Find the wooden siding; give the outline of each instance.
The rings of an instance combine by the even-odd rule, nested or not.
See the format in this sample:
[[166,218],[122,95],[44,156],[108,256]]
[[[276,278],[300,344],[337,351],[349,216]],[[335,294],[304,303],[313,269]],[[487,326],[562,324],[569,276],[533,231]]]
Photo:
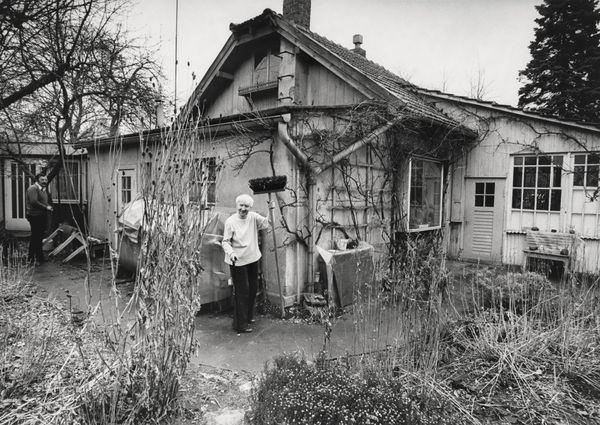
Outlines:
[[365,100],[365,97],[352,87],[328,70],[319,64],[313,63],[308,65],[306,81],[306,94],[305,96],[307,105],[340,105],[355,104]]
[[[523,265],[523,233],[533,226],[545,231],[567,232],[572,229],[587,242],[577,266],[581,271],[594,272],[599,270],[600,238],[600,201],[589,196],[593,189],[586,190],[573,184],[574,154],[587,152],[600,152],[600,136],[594,133],[534,119],[515,117],[509,114],[445,101],[436,104],[452,117],[483,135],[483,139],[468,154],[464,177],[458,172],[453,173],[453,179],[476,178],[506,178],[504,197],[506,201],[502,251],[502,263]],[[515,155],[559,155],[563,161],[560,187],[561,193],[560,209],[555,211],[540,211],[512,208],[513,171]],[[451,220],[462,227],[459,210],[469,206],[452,194]],[[449,241],[460,245],[449,247],[448,252],[461,252],[465,245],[465,239],[477,237],[475,228],[472,234],[465,232],[463,237]],[[451,185],[453,192],[461,186],[454,180]],[[458,229],[453,229],[454,233],[459,233]]]

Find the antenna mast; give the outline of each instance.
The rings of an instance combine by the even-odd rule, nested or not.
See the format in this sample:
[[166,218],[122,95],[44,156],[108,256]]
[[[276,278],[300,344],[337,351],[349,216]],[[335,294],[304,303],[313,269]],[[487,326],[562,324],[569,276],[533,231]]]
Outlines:
[[177,79],[178,57],[178,8],[179,0],[176,0],[176,4],[175,37],[175,65],[174,88],[174,114],[177,115]]

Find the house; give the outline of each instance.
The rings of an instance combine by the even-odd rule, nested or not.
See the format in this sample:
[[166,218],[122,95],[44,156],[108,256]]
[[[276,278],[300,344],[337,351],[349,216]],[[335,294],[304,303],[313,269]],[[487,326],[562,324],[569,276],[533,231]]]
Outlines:
[[[112,237],[121,208],[140,193],[152,150],[169,131],[196,138],[202,179],[190,179],[186,202],[205,212],[234,212],[236,195],[247,190],[249,179],[275,175],[287,175],[287,190],[277,195],[276,228],[285,302],[291,304],[317,280],[317,248],[332,249],[340,239],[359,239],[373,247],[376,259],[385,257],[400,235],[440,232],[449,255],[468,259],[523,264],[524,235],[532,226],[564,233],[572,228],[586,239],[585,259],[577,263],[582,270],[596,270],[595,243],[586,243],[597,236],[598,208],[596,201],[585,202],[589,186],[597,181],[596,157],[591,152],[599,142],[597,127],[540,116],[507,107],[418,88],[366,58],[362,36],[353,37],[354,49],[347,49],[310,30],[310,0],[283,0],[283,15],[268,10],[244,23],[230,25],[231,35],[190,97],[173,129],[156,129],[111,139],[99,139],[82,142],[89,152],[89,203],[94,212],[89,218],[90,233],[99,238]],[[277,297],[276,270],[270,254],[275,251],[271,239],[265,238],[263,248],[264,273],[269,296]],[[266,195],[256,195],[256,211],[267,214]]]
[[418,92],[430,103],[479,134],[479,141],[468,153],[452,166],[448,199],[448,252],[451,256],[514,265],[525,265],[526,232],[536,227],[542,232],[575,233],[584,243],[573,258],[573,270],[597,274],[600,270],[600,203],[598,198],[600,134],[600,126],[564,120],[557,117],[545,116],[512,107],[419,88]]
[[[43,137],[38,136],[34,138],[22,135],[19,142],[5,140],[0,146],[0,172],[3,177],[0,183],[0,197],[3,201],[0,210],[0,229],[16,236],[29,234],[30,229],[25,214],[25,196],[26,190],[33,182],[36,174],[48,169],[51,164],[59,158],[55,142]],[[55,228],[60,223],[65,222],[85,228],[85,218],[87,214],[86,169],[87,164],[85,151],[66,147],[66,157],[62,168],[59,172],[49,183],[49,190],[53,197],[54,209],[48,228]]]
[[[278,195],[277,226],[285,299],[288,304],[298,301],[300,294],[316,279],[317,245],[328,250],[340,239],[359,239],[372,245],[376,253],[384,254],[399,232],[419,232],[441,229],[443,224],[443,196],[447,167],[476,137],[475,133],[426,103],[412,89],[410,84],[367,59],[359,37],[355,37],[355,49],[348,50],[310,31],[310,1],[285,0],[283,16],[268,9],[251,20],[230,27],[231,35],[185,106],[176,131],[191,131],[186,123],[202,123],[194,130],[213,135],[199,142],[203,165],[211,177],[203,199],[196,198],[190,181],[190,203],[198,202],[211,209],[235,210],[235,196],[248,191],[248,179],[273,175],[287,175],[289,189]],[[90,203],[96,213],[89,217],[90,232],[97,237],[110,237],[122,207],[140,191],[146,150],[159,141],[165,129],[157,129],[113,139],[101,139],[84,142],[90,156]],[[277,295],[272,241],[265,237],[264,261],[267,293]],[[266,195],[256,195],[257,210],[266,215]]]

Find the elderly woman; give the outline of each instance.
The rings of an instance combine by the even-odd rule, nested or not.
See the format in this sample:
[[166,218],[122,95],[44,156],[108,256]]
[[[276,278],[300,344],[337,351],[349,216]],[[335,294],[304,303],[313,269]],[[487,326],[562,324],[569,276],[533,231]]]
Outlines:
[[229,264],[234,288],[234,308],[233,329],[239,333],[253,331],[249,324],[254,323],[253,315],[258,283],[258,260],[262,257],[258,244],[258,231],[269,227],[268,219],[255,212],[250,211],[254,203],[252,197],[244,193],[236,198],[237,213],[231,216],[225,221],[222,245],[225,253],[225,262]]

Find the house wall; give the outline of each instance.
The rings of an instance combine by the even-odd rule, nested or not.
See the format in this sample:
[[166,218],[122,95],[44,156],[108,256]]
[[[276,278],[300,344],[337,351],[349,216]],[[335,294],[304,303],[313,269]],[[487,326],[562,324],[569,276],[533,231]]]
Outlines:
[[[117,218],[119,211],[117,199],[117,187],[120,170],[132,170],[135,177],[133,199],[140,194],[142,186],[140,169],[144,159],[140,154],[138,145],[129,145],[121,148],[90,153],[90,162],[89,193],[91,205],[89,223],[91,236],[109,239],[115,248],[118,245],[114,231],[117,227]],[[248,186],[248,180],[271,175],[271,165],[268,153],[270,138],[254,149],[262,152],[249,157],[245,166],[240,171],[233,169],[241,158],[236,156],[241,146],[248,143],[247,139],[236,135],[199,142],[196,150],[199,157],[214,157],[225,162],[218,172],[216,186],[216,204],[211,211],[218,211],[226,215],[235,213],[236,209],[235,198],[242,193],[253,194]],[[273,210],[277,242],[277,250],[281,282],[286,304],[291,305],[297,298],[297,294],[303,288],[306,277],[306,252],[282,226],[280,207]],[[268,295],[274,303],[279,304],[279,289],[275,264],[275,251],[271,232],[262,232],[263,271]],[[275,146],[273,163],[276,174],[288,176],[288,187],[297,188],[298,183],[302,178],[293,158],[283,146]],[[282,210],[286,220],[292,230],[303,225],[298,221],[306,216],[293,206]],[[268,201],[268,194],[253,195],[255,202],[253,210],[265,216],[269,216]],[[272,195],[276,206],[281,202],[285,204],[291,203],[290,194],[284,192]]]
[[[600,134],[593,132],[531,118],[516,116],[498,111],[451,102],[438,102],[437,106],[460,122],[477,131],[482,136],[478,144],[468,153],[464,164],[455,164],[452,176],[452,195],[450,233],[448,252],[455,255],[463,252],[465,241],[473,236],[465,219],[473,200],[468,198],[464,189],[470,180],[504,182],[502,196],[504,201],[502,222],[501,259],[504,264],[523,265],[525,260],[523,253],[526,231],[535,226],[544,231],[568,232],[573,229],[583,240],[584,246],[577,254],[574,267],[581,272],[600,272],[600,260],[597,255],[600,250],[600,201],[592,196],[594,188],[585,190],[574,185],[574,154],[600,151]],[[560,210],[556,211],[533,211],[512,207],[515,156],[536,154],[562,157]]]
[[[205,115],[209,117],[217,117],[250,112],[252,108],[244,96],[240,96],[238,92],[240,87],[248,86],[252,84],[252,79],[254,58],[250,55],[240,63],[233,73],[234,80],[225,87],[212,101],[205,112]],[[253,99],[258,108],[268,105],[272,107],[276,106],[275,95],[272,95],[270,100],[266,100],[259,96],[257,99]]]

